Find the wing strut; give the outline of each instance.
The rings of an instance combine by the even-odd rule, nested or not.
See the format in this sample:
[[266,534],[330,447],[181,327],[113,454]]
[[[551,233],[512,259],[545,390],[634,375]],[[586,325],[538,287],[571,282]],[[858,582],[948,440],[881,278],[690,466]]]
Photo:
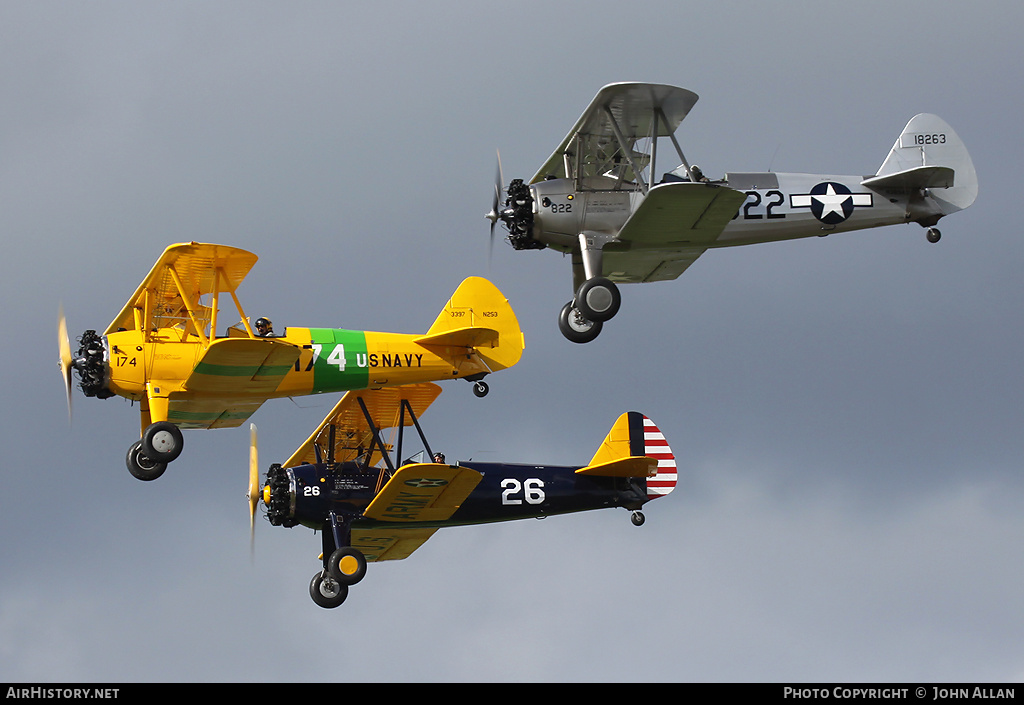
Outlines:
[[[178,274],[174,265],[170,263],[168,270],[173,282],[176,287],[185,307],[189,318],[192,323],[194,331],[201,341],[204,348],[209,344],[203,329],[196,317],[194,306]],[[183,335],[187,334],[186,330]]]
[[[674,132],[669,132],[669,136],[677,152],[677,154],[682,164],[686,170],[687,174],[692,174],[690,167],[676,138]],[[659,120],[668,126],[668,123],[661,108],[658,107],[655,114],[656,120]]]
[[[367,459],[372,457],[374,446],[379,447],[381,455],[387,466],[386,476],[389,480],[395,473],[396,468],[389,452],[380,435],[380,430],[374,421],[362,397],[357,395],[356,399],[374,439],[365,455]],[[407,412],[415,427],[426,452],[432,460],[433,455],[428,442],[409,400],[403,398],[400,402],[400,410],[398,427],[397,456],[401,460],[402,455],[405,420],[405,416]],[[331,437],[330,441],[329,462],[333,462],[334,434],[333,424],[330,429]],[[383,472],[377,483],[384,479]],[[376,489],[379,493],[380,486]]]
[[[394,474],[395,468],[388,451],[383,441],[380,436],[379,430],[367,408],[363,399],[360,395],[356,399],[363,413],[373,437],[373,441],[380,449],[382,457],[387,465],[389,477]],[[372,457],[373,443],[366,454],[367,459]]]
[[626,158],[633,171],[634,175],[639,183],[644,194],[648,192],[648,186],[634,160],[632,154],[632,150],[626,142],[624,137],[614,116],[609,107],[605,104],[604,110],[610,122],[611,127],[621,150]]
[[433,454],[429,446],[428,442],[408,399],[401,399],[400,422],[398,428],[397,458],[402,459],[402,450],[405,414],[407,409],[412,421],[419,435],[421,441],[428,456],[433,460]]

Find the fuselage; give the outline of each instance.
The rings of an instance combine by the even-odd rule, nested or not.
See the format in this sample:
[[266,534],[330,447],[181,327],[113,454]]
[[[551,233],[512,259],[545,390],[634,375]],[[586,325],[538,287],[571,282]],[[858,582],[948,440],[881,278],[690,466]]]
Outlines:
[[[764,172],[760,173],[731,173],[714,184],[744,192],[748,195],[732,220],[709,247],[724,247],[825,235],[832,233],[924,220],[938,211],[922,199],[887,198],[860,185],[864,176]],[[556,179],[534,183],[530,187],[534,202],[533,238],[553,248],[568,251],[578,248],[580,232],[618,233],[646,195],[633,184],[618,184],[611,178],[595,177],[578,184],[575,179]]]
[[[396,518],[395,524],[405,526],[452,526],[506,521],[614,507],[638,508],[650,500],[644,478],[618,478],[590,476],[576,473],[577,466],[545,466],[518,464],[483,463],[472,461],[459,464],[482,473],[482,480],[449,519],[439,523],[400,521],[407,507],[401,506],[403,501],[413,507],[417,504],[414,497],[396,499],[392,513]],[[353,462],[335,465],[319,464],[300,465],[282,470],[288,482],[280,482],[264,496],[268,506],[278,508],[284,515],[271,516],[272,523],[289,525],[302,524],[315,529],[321,529],[331,512],[354,517],[353,529],[390,523],[358,518],[377,494],[381,478],[379,469],[360,470]]]
[[[437,348],[429,348],[416,342],[418,335],[356,331],[340,329],[288,327],[281,337],[272,338],[273,342],[294,348],[284,363],[269,358],[267,363],[254,365],[250,359],[239,360],[237,365],[217,364],[217,374],[227,378],[232,376],[276,380],[268,387],[252,386],[252,397],[269,398],[305,395],[464,377],[488,371],[475,356],[443,357]],[[191,391],[185,383],[194,370],[201,371],[208,344],[194,335],[183,336],[179,329],[162,329],[144,334],[134,330],[111,333],[106,336],[110,391],[127,398],[140,400],[147,395],[147,385],[163,385],[165,394],[202,396],[211,393]]]

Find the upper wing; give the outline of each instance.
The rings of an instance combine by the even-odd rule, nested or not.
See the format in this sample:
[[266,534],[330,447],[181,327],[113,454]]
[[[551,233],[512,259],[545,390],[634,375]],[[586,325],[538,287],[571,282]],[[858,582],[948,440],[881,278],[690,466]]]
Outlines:
[[[373,436],[359,402],[363,402],[375,426],[379,429],[395,427],[402,423],[407,426],[413,424],[413,418],[406,413],[402,419],[402,402],[407,401],[418,418],[441,393],[441,387],[431,382],[376,389],[347,392],[308,439],[303,443],[283,465],[288,468],[304,462],[317,463],[331,457],[337,462],[353,461],[365,453],[372,445]],[[367,465],[374,465],[381,458],[376,450]]]
[[213,302],[202,298],[220,292],[233,292],[241,282],[258,259],[256,255],[238,248],[222,245],[190,242],[173,245],[166,249],[147,276],[106,330],[105,334],[123,330],[166,328],[179,325],[201,331],[211,324],[216,308]]
[[698,99],[696,93],[670,85],[628,82],[606,85],[601,89],[563,141],[533,177],[530,184],[549,178],[583,178],[605,174],[631,181],[636,179],[620,146],[616,130],[621,136],[640,170],[647,162],[647,156],[635,152],[634,145],[638,139],[672,135]]
[[611,243],[604,248],[603,267],[605,276],[618,282],[641,282],[675,279],[714,242],[728,224],[747,197],[745,193],[713,184],[685,182],[673,182],[653,187],[620,231],[617,243]]
[[427,463],[406,465],[398,470],[365,510],[364,517],[382,523],[366,528],[353,527],[351,540],[353,546],[363,552],[368,561],[394,560],[405,558],[431,537],[436,530],[430,523],[442,522],[451,517],[481,481],[482,474],[470,468]]

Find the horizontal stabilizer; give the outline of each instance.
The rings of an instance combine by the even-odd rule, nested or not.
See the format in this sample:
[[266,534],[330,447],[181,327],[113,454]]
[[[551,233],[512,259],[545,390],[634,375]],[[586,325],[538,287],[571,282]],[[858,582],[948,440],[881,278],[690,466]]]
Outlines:
[[886,175],[871,177],[863,180],[860,184],[879,193],[903,195],[928,188],[950,188],[954,187],[955,173],[952,168],[939,166],[921,166]]
[[677,469],[675,457],[660,429],[649,418],[638,412],[625,412],[618,418],[588,465],[576,472],[587,475],[646,478],[647,496],[651,499],[669,494],[675,487],[677,480]]
[[487,370],[493,372],[513,366],[520,360],[524,347],[524,338],[515,314],[504,295],[489,281],[480,277],[468,277],[456,289],[425,335],[414,341],[447,359],[458,358],[460,366],[466,359],[467,347],[480,358],[475,363],[483,362]]
[[652,477],[657,473],[658,461],[652,457],[642,456],[638,457],[629,457],[588,466],[576,470],[576,474],[604,477]]
[[480,347],[492,347],[497,344],[499,337],[499,332],[491,328],[479,327],[464,327],[430,335],[425,335],[413,341],[425,347],[463,347],[467,348]]

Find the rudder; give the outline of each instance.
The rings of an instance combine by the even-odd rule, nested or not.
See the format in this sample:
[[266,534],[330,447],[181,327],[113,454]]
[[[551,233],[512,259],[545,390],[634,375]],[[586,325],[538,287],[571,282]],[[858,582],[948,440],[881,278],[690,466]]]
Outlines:
[[618,418],[587,467],[604,465],[630,457],[647,457],[657,459],[657,468],[654,475],[646,479],[648,500],[669,494],[675,488],[677,481],[677,468],[674,455],[664,435],[651,419],[638,412],[625,412]]
[[973,204],[978,192],[977,176],[972,160],[963,142],[949,124],[934,114],[921,113],[915,116],[909,121],[876,174],[875,180],[880,181],[879,177],[890,177],[913,172],[923,172],[923,167],[942,167],[951,169],[954,173],[952,186],[939,186],[932,184],[922,184],[939,203],[943,216],[964,209]]
[[518,362],[524,349],[524,336],[519,326],[517,318],[507,299],[495,285],[481,277],[469,277],[462,282],[446,303],[426,334],[417,341],[426,346],[471,346],[492,372],[511,367]]

